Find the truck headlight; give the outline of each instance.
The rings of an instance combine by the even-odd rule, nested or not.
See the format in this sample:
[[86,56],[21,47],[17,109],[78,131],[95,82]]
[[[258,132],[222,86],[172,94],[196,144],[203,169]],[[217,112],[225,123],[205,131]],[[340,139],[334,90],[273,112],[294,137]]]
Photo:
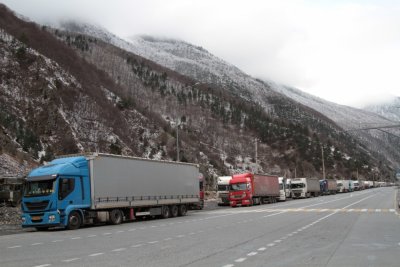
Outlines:
[[50,223],[51,222],[54,222],[55,220],[55,215],[49,215],[48,219]]

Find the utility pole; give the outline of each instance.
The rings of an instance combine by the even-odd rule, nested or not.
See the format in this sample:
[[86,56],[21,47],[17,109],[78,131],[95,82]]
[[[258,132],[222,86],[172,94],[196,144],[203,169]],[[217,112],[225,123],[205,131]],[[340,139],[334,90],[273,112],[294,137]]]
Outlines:
[[324,159],[324,155],[323,146],[321,145],[322,160],[322,166],[323,178],[325,181],[325,172]]
[[180,161],[179,156],[179,131],[178,127],[179,129],[179,125],[177,122],[176,129],[176,140],[177,156],[177,160],[175,161],[179,162]]
[[256,172],[258,172],[258,158],[257,160],[258,156],[258,150],[257,143],[258,139],[256,137],[255,139],[255,160],[256,168]]

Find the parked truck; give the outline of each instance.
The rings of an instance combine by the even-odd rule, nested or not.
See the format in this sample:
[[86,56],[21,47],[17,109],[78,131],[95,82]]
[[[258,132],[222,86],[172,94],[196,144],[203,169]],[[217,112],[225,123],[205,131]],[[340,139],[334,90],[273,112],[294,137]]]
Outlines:
[[140,216],[156,216],[165,218],[185,215],[188,208],[201,205],[199,182],[199,170],[198,165],[186,163],[153,160],[104,154],[93,153],[86,155],[67,156],[53,160],[47,165],[35,169],[28,175],[22,202],[22,226],[40,229],[57,226],[65,227],[69,229],[77,229],[83,225],[98,222],[105,222],[113,224],[119,224],[125,220],[132,220]]
[[279,181],[278,176],[262,174],[245,173],[243,174],[239,174],[233,175],[230,181],[230,187],[229,198],[231,207],[242,206],[250,206],[258,204],[271,203],[276,202],[280,195],[279,185]]
[[351,186],[350,186],[351,184],[350,180],[337,180],[337,192],[340,193],[345,193],[350,191]]
[[320,184],[318,179],[316,178],[295,178],[291,180],[291,184],[292,194],[293,198],[307,198],[311,196],[315,197],[320,195]]
[[279,188],[280,192],[279,201],[286,201],[286,179],[282,177],[277,178],[279,179]]
[[336,194],[337,192],[337,184],[336,180],[332,179],[322,179],[324,180],[320,180],[320,190],[322,195],[327,195]]
[[287,198],[292,198],[291,182],[292,179],[291,178],[287,178],[285,184],[286,199]]
[[217,182],[217,202],[218,206],[227,205],[229,205],[229,181],[231,180],[232,176],[219,176]]
[[0,203],[4,203],[8,205],[14,206],[14,207],[19,205],[21,201],[22,197],[22,194],[24,179],[23,177],[3,176],[1,177],[0,178]]

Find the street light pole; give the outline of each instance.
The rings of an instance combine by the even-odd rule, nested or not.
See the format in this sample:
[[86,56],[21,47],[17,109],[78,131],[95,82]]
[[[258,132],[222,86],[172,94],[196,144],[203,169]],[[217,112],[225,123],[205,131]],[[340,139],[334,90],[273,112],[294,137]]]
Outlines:
[[181,124],[177,124],[176,129],[176,139],[177,155],[177,160],[175,161],[179,162],[180,161],[179,154],[179,125]]

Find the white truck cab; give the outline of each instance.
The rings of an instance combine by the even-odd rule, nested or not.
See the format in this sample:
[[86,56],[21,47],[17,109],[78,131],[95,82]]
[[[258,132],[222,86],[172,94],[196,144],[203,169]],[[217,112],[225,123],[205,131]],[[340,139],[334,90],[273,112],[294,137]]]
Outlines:
[[217,182],[217,200],[218,206],[227,205],[229,205],[229,182],[232,178],[232,176],[219,176]]

